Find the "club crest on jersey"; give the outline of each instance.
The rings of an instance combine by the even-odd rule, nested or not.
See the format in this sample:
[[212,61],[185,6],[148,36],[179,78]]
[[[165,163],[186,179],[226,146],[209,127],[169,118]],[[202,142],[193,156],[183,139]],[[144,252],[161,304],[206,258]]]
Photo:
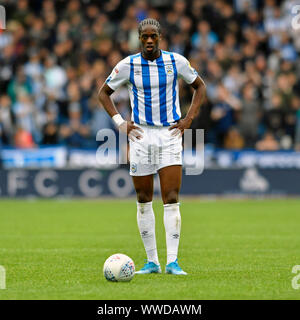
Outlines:
[[173,66],[171,65],[166,65],[165,67],[167,75],[171,76],[173,73]]
[[137,164],[133,162],[132,162],[130,166],[130,169],[132,173],[135,173],[137,170]]

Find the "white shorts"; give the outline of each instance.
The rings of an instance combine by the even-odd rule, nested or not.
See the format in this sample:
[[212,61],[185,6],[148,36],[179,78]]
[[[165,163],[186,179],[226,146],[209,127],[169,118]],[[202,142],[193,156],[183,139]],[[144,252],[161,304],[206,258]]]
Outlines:
[[130,159],[130,175],[135,176],[144,176],[154,174],[161,168],[173,165],[182,165],[182,138],[180,135],[174,136],[171,135],[172,131],[168,130],[170,127],[157,127],[134,124],[143,130],[142,139],[133,141],[129,140],[130,151],[129,155]]

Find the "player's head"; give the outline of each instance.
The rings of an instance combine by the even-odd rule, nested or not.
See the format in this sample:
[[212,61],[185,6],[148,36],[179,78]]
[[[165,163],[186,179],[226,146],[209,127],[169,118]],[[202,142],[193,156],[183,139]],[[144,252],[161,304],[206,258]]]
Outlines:
[[156,19],[147,18],[140,22],[138,29],[140,43],[141,41],[142,51],[147,55],[155,55],[159,49],[159,44],[161,37],[161,28],[159,23]]

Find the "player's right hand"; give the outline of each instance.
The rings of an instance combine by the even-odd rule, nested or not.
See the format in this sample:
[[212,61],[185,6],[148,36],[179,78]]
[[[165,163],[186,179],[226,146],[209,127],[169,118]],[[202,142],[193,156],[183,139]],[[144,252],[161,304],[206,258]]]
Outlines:
[[142,137],[143,130],[139,127],[136,126],[133,121],[125,121],[119,126],[119,130],[123,133],[127,134],[130,140],[135,141],[135,139],[136,139],[140,140]]

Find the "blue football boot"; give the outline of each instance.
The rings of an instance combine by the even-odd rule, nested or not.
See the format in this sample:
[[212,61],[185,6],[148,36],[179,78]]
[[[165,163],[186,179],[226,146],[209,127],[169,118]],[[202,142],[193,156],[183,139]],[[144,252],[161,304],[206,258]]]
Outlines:
[[157,273],[161,273],[161,269],[160,265],[158,265],[153,262],[147,262],[141,270],[135,272],[135,274],[144,274]]
[[173,262],[171,264],[170,262],[167,266],[166,264],[166,268],[165,272],[169,274],[180,275],[187,275],[187,273],[182,270],[178,264],[177,259]]

